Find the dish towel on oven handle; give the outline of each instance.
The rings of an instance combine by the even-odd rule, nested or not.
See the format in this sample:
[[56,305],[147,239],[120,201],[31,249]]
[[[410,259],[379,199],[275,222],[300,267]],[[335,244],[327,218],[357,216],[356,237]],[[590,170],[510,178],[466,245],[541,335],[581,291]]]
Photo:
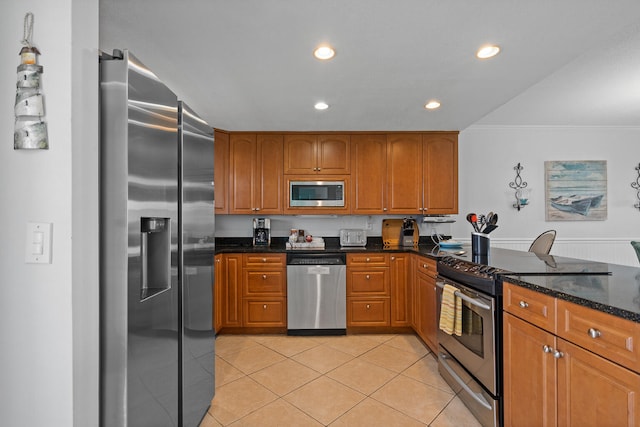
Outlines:
[[439,323],[439,328],[444,332],[450,335],[454,334],[458,336],[462,336],[462,302],[461,298],[455,295],[457,288],[451,285],[445,284],[443,290]]

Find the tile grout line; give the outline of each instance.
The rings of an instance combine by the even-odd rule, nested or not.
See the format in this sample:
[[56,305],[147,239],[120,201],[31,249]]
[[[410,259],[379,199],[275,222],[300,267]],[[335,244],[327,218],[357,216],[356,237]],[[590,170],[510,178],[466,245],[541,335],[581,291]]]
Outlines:
[[[420,383],[436,390],[443,391],[434,385],[424,382],[406,374],[408,370],[427,357],[432,357],[432,352],[427,349],[427,354],[421,355],[417,352],[389,344],[393,338],[401,335],[394,335],[382,341],[373,340],[374,346],[356,356],[334,347],[329,341],[323,340],[310,347],[292,354],[286,354],[275,345],[270,347],[248,336],[249,341],[285,358],[250,373],[246,373],[234,365],[229,356],[247,350],[246,348],[241,348],[234,352],[228,354],[227,358],[217,355],[223,360],[243,375],[219,387],[223,387],[240,380],[246,378],[273,394],[277,398],[232,421],[226,425],[230,425],[280,400],[295,408],[322,425],[326,425],[310,414],[284,398],[312,382],[322,378],[335,382],[363,396],[363,398],[332,420],[327,426],[332,424],[368,399],[371,399],[398,413],[408,417],[426,426],[434,422],[445,410],[456,397],[453,393],[445,406],[440,409],[427,424],[400,410],[371,396],[394,380],[401,376],[413,381]],[[253,375],[285,361],[293,362],[314,371],[318,376],[301,384],[281,395],[252,377]],[[347,364],[357,360],[393,372],[393,376],[369,392],[363,392],[339,380],[329,377],[330,374]],[[340,352],[350,357],[347,361],[343,362],[327,371],[322,372],[295,359],[295,357],[309,350],[316,349],[323,346],[331,350]],[[385,366],[360,358],[385,345],[394,349],[418,357],[411,364],[398,372]],[[217,422],[222,423],[214,416]]]

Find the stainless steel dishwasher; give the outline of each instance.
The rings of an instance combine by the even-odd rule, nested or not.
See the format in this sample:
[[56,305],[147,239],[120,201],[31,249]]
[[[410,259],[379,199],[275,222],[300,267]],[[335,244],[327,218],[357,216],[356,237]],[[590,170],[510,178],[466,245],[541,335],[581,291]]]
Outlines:
[[287,253],[287,318],[289,335],[346,335],[346,254]]

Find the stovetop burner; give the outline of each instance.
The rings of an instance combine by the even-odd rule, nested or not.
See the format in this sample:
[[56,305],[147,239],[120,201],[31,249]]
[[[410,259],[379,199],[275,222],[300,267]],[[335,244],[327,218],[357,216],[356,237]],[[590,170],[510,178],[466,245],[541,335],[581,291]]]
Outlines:
[[484,293],[494,296],[497,294],[497,274],[506,272],[507,271],[486,265],[474,263],[450,256],[446,256],[439,259],[437,266],[438,274]]

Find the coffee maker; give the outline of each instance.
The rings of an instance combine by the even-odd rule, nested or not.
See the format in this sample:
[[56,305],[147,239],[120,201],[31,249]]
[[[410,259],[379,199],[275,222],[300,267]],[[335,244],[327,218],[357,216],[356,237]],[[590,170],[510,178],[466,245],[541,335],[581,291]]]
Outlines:
[[253,218],[253,246],[270,246],[270,219],[266,218]]

